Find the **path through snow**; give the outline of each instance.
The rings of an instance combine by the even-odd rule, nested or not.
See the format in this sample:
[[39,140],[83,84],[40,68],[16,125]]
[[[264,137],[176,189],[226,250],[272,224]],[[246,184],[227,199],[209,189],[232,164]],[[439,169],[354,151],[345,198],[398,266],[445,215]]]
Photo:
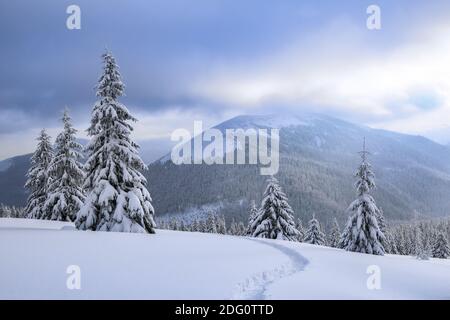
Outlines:
[[270,246],[280,251],[289,258],[289,262],[286,264],[282,264],[274,269],[257,273],[246,279],[242,282],[238,284],[235,292],[232,297],[232,299],[239,300],[261,300],[270,299],[271,297],[266,293],[269,286],[275,282],[281,279],[292,275],[303,270],[309,261],[297,251],[282,245],[279,241],[260,239],[247,239],[249,240],[258,242],[258,243]]

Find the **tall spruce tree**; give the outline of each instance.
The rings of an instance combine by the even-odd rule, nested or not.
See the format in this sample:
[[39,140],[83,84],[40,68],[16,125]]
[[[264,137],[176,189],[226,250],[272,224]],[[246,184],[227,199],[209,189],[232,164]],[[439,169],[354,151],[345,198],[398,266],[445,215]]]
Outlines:
[[378,219],[380,214],[375,202],[369,191],[375,188],[374,175],[370,165],[367,160],[368,153],[365,148],[365,138],[364,140],[363,149],[360,153],[362,161],[355,175],[357,178],[356,187],[358,198],[349,206],[348,210],[351,214],[344,232],[341,237],[340,246],[346,250],[351,251],[379,255],[384,255],[385,251],[382,243],[385,241],[385,237],[380,230],[378,223]]
[[51,137],[46,132],[44,128],[40,133],[37,139],[38,142],[37,147],[31,159],[31,166],[27,174],[27,180],[25,186],[30,192],[25,210],[25,217],[33,219],[42,219],[44,215],[44,205],[47,199],[47,193],[51,180],[49,176],[49,167],[53,157],[53,152],[51,142]]
[[321,230],[319,222],[315,217],[313,214],[313,218],[309,221],[308,226],[303,242],[316,245],[324,245],[326,244],[326,240],[325,235]]
[[123,95],[124,87],[114,57],[108,52],[102,56],[104,65],[102,74],[97,87],[97,95],[99,99],[93,107],[91,124],[87,131],[91,139],[86,148],[88,158],[85,165],[86,177],[84,186],[87,192],[87,197],[77,216],[76,224],[80,229],[91,230],[126,232],[144,232],[155,233],[154,210],[151,197],[145,186],[147,182],[141,171],[146,169],[146,166],[138,155],[138,145],[130,139],[130,135],[133,129],[130,123],[136,121],[125,106],[117,100]]
[[56,137],[56,143],[55,154],[49,167],[49,174],[51,178],[51,182],[49,185],[48,195],[44,207],[43,219],[65,221],[75,221],[77,213],[81,207],[85,198],[82,187],[84,176],[82,164],[80,163],[82,146],[76,140],[75,134],[78,131],[73,128],[67,109],[65,109],[62,120],[64,127],[62,132]]
[[254,230],[252,236],[256,237],[274,239],[279,239],[293,241],[298,241],[299,233],[295,226],[292,209],[288,203],[288,198],[283,192],[276,178],[272,177],[268,180],[268,184],[265,191],[261,207],[257,215],[252,224],[251,229]]

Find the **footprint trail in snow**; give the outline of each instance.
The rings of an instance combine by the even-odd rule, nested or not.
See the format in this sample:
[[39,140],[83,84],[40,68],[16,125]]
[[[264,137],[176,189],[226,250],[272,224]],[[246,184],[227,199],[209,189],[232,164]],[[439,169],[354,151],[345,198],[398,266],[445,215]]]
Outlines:
[[261,272],[253,275],[237,285],[235,292],[232,297],[232,299],[255,300],[262,300],[271,298],[266,295],[267,288],[273,283],[278,280],[292,275],[303,270],[309,261],[298,252],[275,241],[256,239],[248,239],[259,243],[270,246],[280,251],[288,257],[290,261],[271,270]]

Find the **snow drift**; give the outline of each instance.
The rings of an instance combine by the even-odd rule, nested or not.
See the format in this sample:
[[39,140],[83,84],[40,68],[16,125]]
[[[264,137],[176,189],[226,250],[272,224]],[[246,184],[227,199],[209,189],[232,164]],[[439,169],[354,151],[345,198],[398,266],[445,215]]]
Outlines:
[[[103,232],[91,232],[67,230],[52,228],[42,229],[42,225],[54,225],[44,221],[36,224],[35,229],[20,228],[28,222],[18,220],[14,228],[0,227],[0,253],[2,260],[0,267],[0,299],[7,299],[450,299],[450,260],[432,259],[428,261],[419,261],[412,257],[387,255],[377,256],[346,252],[338,249],[284,241],[258,239],[220,235],[157,230],[155,235]],[[367,268],[373,265],[379,266],[381,274],[381,289],[369,290],[367,286]],[[71,290],[67,288],[68,266],[79,266],[81,283],[81,290]]]

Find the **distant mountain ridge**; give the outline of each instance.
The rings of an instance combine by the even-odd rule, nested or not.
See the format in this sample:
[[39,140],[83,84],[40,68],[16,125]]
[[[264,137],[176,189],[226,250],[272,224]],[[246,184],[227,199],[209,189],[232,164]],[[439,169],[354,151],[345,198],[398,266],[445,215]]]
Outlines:
[[[322,221],[329,221],[334,215],[343,223],[347,216],[346,209],[349,203],[355,198],[353,174],[360,160],[358,153],[362,147],[363,137],[366,137],[368,148],[371,152],[370,160],[376,174],[378,187],[374,194],[378,204],[389,219],[407,219],[417,216],[441,216],[450,214],[450,148],[439,144],[420,136],[413,136],[357,125],[325,115],[312,114],[290,115],[238,116],[214,127],[220,130],[239,128],[280,128],[280,169],[278,177],[298,217],[307,220],[315,213]],[[183,165],[177,166],[170,162],[168,156],[151,165],[147,174],[150,190],[155,204],[156,212],[160,214],[182,213],[186,208],[190,209],[204,205],[221,203],[221,212],[240,220],[246,220],[248,203],[253,199],[260,201],[266,177],[259,175],[258,167],[247,165]]]

